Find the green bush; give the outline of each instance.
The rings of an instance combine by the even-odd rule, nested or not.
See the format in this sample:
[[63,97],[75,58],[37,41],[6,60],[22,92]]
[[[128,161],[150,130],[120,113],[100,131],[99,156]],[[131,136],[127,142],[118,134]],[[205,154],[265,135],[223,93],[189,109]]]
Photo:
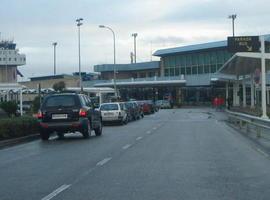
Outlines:
[[18,107],[17,103],[14,101],[5,101],[0,103],[0,108],[2,108],[9,116],[13,116],[16,115],[16,110],[17,112]]
[[25,136],[33,134],[38,133],[38,122],[36,118],[24,116],[22,117],[17,117],[11,118],[1,119],[0,124],[0,140],[13,138]]

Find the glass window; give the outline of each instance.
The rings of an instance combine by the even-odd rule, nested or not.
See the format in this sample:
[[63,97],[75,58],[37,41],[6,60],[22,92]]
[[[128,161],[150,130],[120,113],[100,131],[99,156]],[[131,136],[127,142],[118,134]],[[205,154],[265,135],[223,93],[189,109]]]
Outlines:
[[203,74],[203,65],[199,65],[201,66],[198,66],[198,74]]
[[164,57],[164,66],[166,69],[169,65],[169,61],[168,57]]
[[191,55],[189,54],[187,55],[186,56],[186,66],[191,66]]
[[170,64],[169,65],[170,68],[175,67],[175,56],[170,56],[169,59]]
[[210,65],[205,65],[204,68],[204,73],[210,73],[209,66]]
[[181,70],[181,74],[185,75],[186,74],[185,69],[185,67],[181,67],[180,70]]
[[59,96],[52,96],[48,98],[47,99],[44,105],[46,107],[72,107],[76,105],[75,97],[72,95],[63,95]]
[[224,61],[224,52],[222,51],[218,51],[217,54],[217,62],[219,63],[223,63]]
[[187,75],[191,74],[191,67],[186,67],[186,74],[189,74]]
[[206,64],[210,64],[210,57],[209,53],[204,53],[204,63]]
[[169,76],[169,69],[165,69],[164,74],[165,76]]
[[217,67],[218,71],[223,65],[222,64],[218,64]]
[[178,68],[175,68],[175,76],[179,76],[180,74],[180,68],[176,67]]
[[112,104],[114,103],[110,104],[104,104],[100,106],[100,110],[102,111],[106,110],[104,111],[113,110],[119,110],[118,104]]
[[197,66],[193,66],[192,69],[192,74],[196,74],[194,75],[198,74],[198,70]]
[[181,66],[186,66],[186,56],[185,55],[181,55]]
[[210,53],[211,59],[211,64],[216,64],[217,62],[216,52],[212,52]]
[[197,54],[192,54],[191,59],[192,57],[192,65],[198,65],[198,58]]
[[211,65],[211,73],[215,73],[216,71],[216,65]]
[[174,73],[175,68],[170,68],[170,76],[175,76],[175,71]]
[[182,56],[178,55],[176,57],[176,66],[181,66],[181,57]]
[[200,65],[204,65],[204,56],[201,52],[199,55],[199,59],[198,64]]

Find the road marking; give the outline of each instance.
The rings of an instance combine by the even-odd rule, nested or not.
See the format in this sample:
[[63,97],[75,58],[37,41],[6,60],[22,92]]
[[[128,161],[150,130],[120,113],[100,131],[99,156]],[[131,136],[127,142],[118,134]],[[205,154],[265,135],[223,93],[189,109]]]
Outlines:
[[153,127],[153,130],[156,130],[157,128],[158,127]]
[[51,139],[49,140],[54,140],[58,138],[58,136],[53,136],[49,138]]
[[266,157],[269,157],[269,155],[260,149],[258,147],[256,150],[260,153]]
[[151,131],[148,131],[145,133],[150,134],[151,134]]
[[53,198],[59,194],[60,193],[69,188],[71,185],[65,185],[67,184],[63,185],[55,190],[51,193],[40,200],[49,200]]
[[112,159],[111,157],[107,158],[106,158],[100,161],[95,165],[97,166],[102,166]]
[[130,145],[132,144],[128,144],[124,146],[121,148],[125,150],[127,149],[132,146]]
[[136,139],[137,141],[142,139],[144,137],[137,137]]

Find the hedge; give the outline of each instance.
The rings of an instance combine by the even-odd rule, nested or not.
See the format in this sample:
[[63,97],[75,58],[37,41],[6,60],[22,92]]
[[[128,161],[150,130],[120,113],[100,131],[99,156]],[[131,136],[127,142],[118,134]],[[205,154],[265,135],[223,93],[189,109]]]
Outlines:
[[22,116],[24,117],[17,117],[1,119],[0,122],[0,140],[8,139],[25,136],[34,134],[38,133],[38,122],[35,118],[27,116]]

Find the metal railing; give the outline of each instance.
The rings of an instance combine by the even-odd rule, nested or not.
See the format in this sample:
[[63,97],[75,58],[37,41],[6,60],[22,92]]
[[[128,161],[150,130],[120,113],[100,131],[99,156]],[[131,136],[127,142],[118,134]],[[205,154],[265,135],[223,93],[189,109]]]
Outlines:
[[255,128],[255,131],[258,138],[262,137],[262,134],[265,134],[268,138],[269,140],[270,134],[270,120],[268,119],[264,119],[259,117],[253,116],[246,114],[235,112],[230,111],[226,110],[226,111],[228,115],[228,121],[236,126],[240,127],[238,128],[242,130],[244,130],[245,129],[248,134],[250,132],[252,127]]

